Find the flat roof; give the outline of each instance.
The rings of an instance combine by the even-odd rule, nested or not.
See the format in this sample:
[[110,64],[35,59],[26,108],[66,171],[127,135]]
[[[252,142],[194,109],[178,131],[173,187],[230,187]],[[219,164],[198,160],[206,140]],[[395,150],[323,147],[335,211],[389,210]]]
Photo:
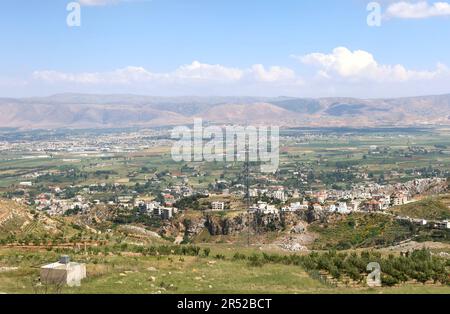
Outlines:
[[71,262],[67,264],[64,264],[59,262],[55,262],[47,265],[42,266],[41,268],[50,269],[66,269],[77,266],[82,265],[81,263]]

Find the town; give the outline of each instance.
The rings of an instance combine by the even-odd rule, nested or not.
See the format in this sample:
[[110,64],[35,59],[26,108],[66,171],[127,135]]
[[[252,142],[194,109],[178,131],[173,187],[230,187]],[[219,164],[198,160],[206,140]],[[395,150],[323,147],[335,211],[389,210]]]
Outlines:
[[[326,156],[316,155],[314,160],[302,161],[304,154],[291,161],[293,156],[284,156],[283,166],[272,174],[260,173],[255,165],[247,179],[243,175],[242,168],[246,163],[214,163],[215,169],[206,162],[196,163],[172,163],[162,169],[147,166],[137,167],[135,160],[149,158],[157,157],[170,149],[172,142],[167,129],[154,130],[140,130],[93,134],[81,134],[68,138],[64,133],[35,135],[35,139],[26,142],[23,138],[7,138],[0,144],[0,150],[7,152],[2,162],[9,163],[18,160],[33,162],[37,160],[44,164],[59,162],[59,167],[39,166],[32,170],[20,170],[19,181],[3,188],[5,195],[16,202],[25,204],[51,216],[63,216],[89,213],[91,209],[103,206],[115,211],[128,211],[133,215],[143,215],[162,220],[172,219],[177,213],[192,209],[207,212],[233,211],[277,215],[311,209],[318,212],[346,214],[355,212],[368,213],[388,213],[390,208],[418,201],[428,196],[446,192],[449,172],[438,167],[432,168],[392,169],[377,177],[365,167],[357,164],[355,147],[348,153],[343,153],[348,161],[336,161],[338,168],[326,173],[314,171],[329,162]],[[367,145],[366,151],[361,149],[361,161],[365,162],[370,158],[378,159],[384,155],[396,157],[403,153],[403,159],[410,160],[414,154],[422,157],[447,156],[446,145],[438,145],[428,148],[410,145],[411,135],[404,137],[405,147],[398,151],[388,146]],[[336,133],[327,131],[315,132],[309,130],[296,133],[289,131],[282,133],[281,143],[286,151],[291,147],[303,147],[326,141],[347,141],[361,135]],[[197,197],[214,199],[205,208],[189,208],[189,200]],[[231,209],[226,199],[230,197],[241,199],[241,205]],[[433,226],[448,225],[448,221],[433,222]],[[127,175],[122,179],[119,171],[123,169]],[[420,177],[404,182],[406,177]],[[419,222],[424,226],[428,223],[424,219]],[[409,217],[397,217],[404,220]],[[251,182],[246,184],[248,178]]]

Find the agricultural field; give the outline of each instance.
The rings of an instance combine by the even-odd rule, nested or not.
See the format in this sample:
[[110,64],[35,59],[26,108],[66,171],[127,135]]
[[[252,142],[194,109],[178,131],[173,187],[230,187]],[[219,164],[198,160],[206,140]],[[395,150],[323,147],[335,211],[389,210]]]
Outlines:
[[[434,174],[447,175],[450,167],[450,132],[446,129],[420,129],[389,131],[376,130],[371,133],[355,131],[349,132],[340,131],[333,133],[326,129],[313,131],[287,130],[282,133],[280,164],[280,173],[296,170],[310,171],[319,183],[311,183],[311,187],[339,185],[345,186],[344,181],[359,182],[358,174],[364,173],[382,182],[403,182],[417,177],[417,171],[423,177]],[[143,182],[157,172],[181,173],[184,167],[195,167],[202,175],[191,179],[191,184],[198,188],[205,188],[219,178],[232,181],[242,169],[242,163],[231,164],[198,162],[180,164],[173,161],[170,154],[170,145],[163,145],[128,153],[74,152],[41,153],[11,152],[2,153],[0,157],[0,191],[7,191],[11,186],[27,180],[25,176],[38,172],[50,172],[49,175],[38,178],[36,184],[43,185],[58,184],[63,186],[80,183],[88,184],[97,183],[122,183],[130,186]],[[305,135],[313,133],[311,138]],[[338,177],[336,170],[340,172]]]

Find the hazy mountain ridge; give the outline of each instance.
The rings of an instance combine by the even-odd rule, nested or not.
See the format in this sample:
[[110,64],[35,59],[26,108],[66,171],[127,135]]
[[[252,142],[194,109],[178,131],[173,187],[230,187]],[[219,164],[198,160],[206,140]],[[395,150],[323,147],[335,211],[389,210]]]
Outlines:
[[157,97],[134,95],[61,94],[47,97],[14,99],[10,98],[0,98],[0,127],[35,128],[96,128],[192,124],[193,118],[198,117],[212,123],[239,123],[270,124],[282,126],[321,126],[325,127],[344,126],[399,126],[450,125],[450,94],[446,95],[385,99],[327,98],[316,99],[285,97],[270,98],[262,97]]

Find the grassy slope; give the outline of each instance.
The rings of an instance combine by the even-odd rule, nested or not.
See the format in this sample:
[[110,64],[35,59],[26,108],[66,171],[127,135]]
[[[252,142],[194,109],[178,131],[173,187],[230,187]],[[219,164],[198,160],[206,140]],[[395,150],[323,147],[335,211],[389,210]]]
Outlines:
[[0,216],[12,214],[12,218],[0,225],[0,239],[4,239],[10,235],[14,235],[18,240],[27,236],[31,236],[37,238],[41,238],[45,236],[54,236],[59,234],[68,237],[78,233],[79,231],[71,226],[70,220],[63,217],[56,217],[52,218],[48,217],[44,214],[32,215],[27,207],[10,200],[0,199]]
[[[287,293],[377,293],[450,293],[450,287],[434,285],[412,285],[389,288],[372,289],[366,288],[336,288],[325,285],[320,282],[309,277],[301,267],[276,264],[267,264],[261,267],[250,267],[244,261],[217,260],[213,258],[187,257],[180,258],[173,255],[170,260],[167,256],[159,258],[155,256],[140,257],[110,256],[106,257],[94,256],[87,257],[81,254],[73,256],[75,260],[87,262],[88,279],[84,280],[80,288],[64,288],[62,293],[130,293],[134,294],[159,293],[198,293],[209,294],[242,293],[274,294]],[[36,267],[57,258],[57,253],[51,252],[29,253],[31,252],[0,250],[0,266],[20,266],[19,270],[0,273],[0,292],[11,293],[34,293],[32,286],[33,279],[38,277],[38,271]],[[48,292],[53,292],[51,288]],[[38,291],[43,293],[42,289]]]
[[318,223],[313,223],[308,230],[319,234],[319,237],[314,244],[314,248],[319,249],[326,249],[330,248],[347,249],[361,247],[367,247],[377,245],[389,245],[395,242],[408,238],[410,231],[408,227],[400,224],[391,217],[382,215],[353,214],[351,215],[338,217],[330,223],[322,225]]
[[425,199],[420,201],[405,205],[396,207],[392,209],[394,213],[404,216],[408,216],[412,218],[420,218],[432,220],[444,220],[450,218],[450,209],[446,203],[449,198],[444,196],[439,198],[435,197]]

